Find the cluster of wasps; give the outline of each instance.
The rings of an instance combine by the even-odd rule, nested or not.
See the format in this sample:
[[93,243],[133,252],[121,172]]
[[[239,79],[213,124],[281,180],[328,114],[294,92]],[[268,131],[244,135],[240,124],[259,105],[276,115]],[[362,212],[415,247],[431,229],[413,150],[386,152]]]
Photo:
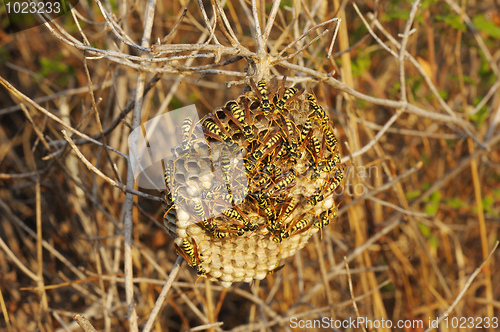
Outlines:
[[[266,237],[271,241],[280,245],[287,239],[306,232],[310,229],[322,230],[336,216],[337,206],[332,197],[336,188],[341,184],[344,174],[336,139],[327,114],[317,101],[314,95],[292,87],[285,87],[285,77],[280,85],[273,79],[269,85],[263,79],[257,83],[250,79],[250,86],[252,90],[206,116],[198,123],[187,117],[179,128],[182,141],[174,150],[174,156],[165,166],[164,176],[167,187],[165,220],[177,224],[172,231],[178,239],[176,244],[177,250],[199,274],[217,277],[209,268],[209,263],[204,258],[212,246],[227,241],[249,240],[253,236]],[[287,256],[279,250],[280,258]]]

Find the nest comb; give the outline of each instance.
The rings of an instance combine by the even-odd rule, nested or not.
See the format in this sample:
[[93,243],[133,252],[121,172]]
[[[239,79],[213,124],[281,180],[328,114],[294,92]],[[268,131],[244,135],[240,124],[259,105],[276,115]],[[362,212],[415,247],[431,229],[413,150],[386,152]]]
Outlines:
[[177,250],[200,275],[219,280],[225,288],[238,281],[250,282],[256,279],[263,279],[270,272],[279,267],[279,262],[304,247],[311,235],[319,231],[336,217],[338,203],[334,199],[334,191],[342,181],[344,174],[333,129],[327,115],[313,95],[285,85],[285,79],[282,84],[271,89],[265,81],[261,81],[256,85],[252,80],[252,90],[227,103],[206,116],[197,123],[187,117],[178,130],[183,142],[173,149],[173,157],[165,164],[165,181],[167,186],[164,224],[175,240]]

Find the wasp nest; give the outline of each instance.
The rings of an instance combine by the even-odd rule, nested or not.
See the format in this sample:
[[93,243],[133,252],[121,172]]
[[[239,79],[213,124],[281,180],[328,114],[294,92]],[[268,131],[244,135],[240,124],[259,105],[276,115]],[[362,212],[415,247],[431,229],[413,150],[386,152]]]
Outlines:
[[337,205],[334,199],[334,191],[344,178],[335,136],[327,115],[313,95],[282,84],[271,89],[264,80],[256,84],[252,82],[253,90],[242,95],[206,116],[197,124],[190,118],[185,119],[179,131],[183,142],[173,149],[174,156],[165,164],[165,181],[169,189],[166,194],[167,203],[164,222],[171,235],[175,238],[177,250],[199,274],[219,280],[224,287],[236,281],[250,282],[254,279],[262,279],[278,267],[281,260],[292,255],[306,244],[311,235],[319,231],[336,217]]

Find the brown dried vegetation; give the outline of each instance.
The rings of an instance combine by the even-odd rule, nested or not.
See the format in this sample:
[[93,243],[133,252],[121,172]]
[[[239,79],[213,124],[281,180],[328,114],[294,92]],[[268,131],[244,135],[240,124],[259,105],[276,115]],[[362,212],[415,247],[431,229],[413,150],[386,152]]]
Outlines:
[[[348,320],[357,316],[372,319],[421,320],[424,328],[406,329],[418,331],[428,328],[428,320],[447,314],[451,317],[499,317],[500,279],[497,251],[482,265],[497,242],[500,223],[500,134],[499,19],[498,2],[438,0],[415,6],[404,1],[359,1],[359,10],[350,2],[322,1],[284,1],[275,8],[264,1],[188,2],[161,1],[151,9],[145,1],[80,1],[74,12],[47,24],[14,34],[0,33],[0,330],[15,331],[79,330],[73,315],[82,314],[98,330],[185,330],[205,325],[214,330],[278,330],[290,327],[290,318]],[[289,82],[313,92],[334,122],[346,172],[338,222],[315,234],[308,245],[284,262],[286,266],[253,285],[235,282],[229,290],[209,281],[199,280],[191,268],[179,267],[173,240],[164,234],[162,203],[158,192],[134,187],[126,159],[130,128],[170,110],[194,103],[205,113],[240,95],[249,75],[257,82],[263,77],[287,75]],[[339,32],[329,57],[336,26]]]

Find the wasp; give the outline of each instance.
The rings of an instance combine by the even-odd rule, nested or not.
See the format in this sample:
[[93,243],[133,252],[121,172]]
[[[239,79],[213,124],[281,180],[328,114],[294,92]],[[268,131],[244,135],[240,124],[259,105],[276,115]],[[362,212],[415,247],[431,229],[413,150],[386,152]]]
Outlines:
[[280,191],[284,189],[293,182],[296,178],[296,172],[293,168],[288,175],[288,176],[283,179],[277,183],[270,189],[262,193],[262,198],[266,199],[273,195],[276,191]]
[[174,242],[174,244],[177,249],[178,253],[182,255],[187,262],[195,269],[198,275],[206,275],[206,272],[201,266],[200,258],[199,257],[200,255],[197,249],[195,240],[193,245],[188,240],[184,238],[182,242],[182,249],[178,247]]
[[170,203],[172,203],[168,209],[164,214],[164,218],[169,212],[171,209],[177,210],[179,206],[175,203],[178,203],[179,199],[178,190],[179,192],[180,186],[175,187],[175,185],[172,178],[173,168],[171,165],[167,165],[165,169],[164,175],[165,183],[168,188],[168,191],[166,195]]
[[283,140],[283,138],[280,134],[276,134],[276,130],[274,133],[270,135],[265,139],[263,144],[253,152],[251,156],[247,158],[244,158],[245,166],[248,172],[252,172],[257,165],[261,164],[262,159],[269,154],[269,152],[276,148]]
[[313,205],[313,206],[320,202],[324,200],[325,198],[324,194],[322,193],[323,189],[321,188],[308,198],[308,204]]
[[171,165],[167,165],[165,168],[164,175],[164,179],[166,186],[168,189],[167,197],[171,200],[169,201],[174,201],[172,194],[174,186],[171,175],[173,171],[173,167]]
[[313,205],[313,206],[319,203],[325,199],[326,198],[325,195],[324,191],[328,188],[328,184],[327,184],[321,188],[318,188],[317,191],[308,198],[308,204]]
[[283,138],[281,134],[277,133],[278,131],[276,130],[271,133],[267,134],[265,138],[261,145],[255,150],[249,158],[249,162],[253,163],[257,163],[261,161],[261,160],[268,152],[269,151],[276,147],[276,145],[277,145],[282,142]]
[[196,215],[199,219],[201,221],[206,220],[204,207],[203,206],[199,201],[195,201],[194,204],[194,211]]
[[190,150],[193,144],[193,142],[192,137],[195,126],[191,117],[187,117],[183,122],[181,126],[181,131],[183,136],[183,140],[181,144],[181,148],[183,152],[186,152]]
[[281,243],[282,241],[290,236],[290,232],[285,230],[285,231],[278,232],[277,234],[272,233],[271,232],[273,241],[277,243]]
[[343,179],[344,177],[344,173],[342,169],[343,168],[336,169],[335,176],[331,178],[331,179],[327,185],[329,190],[334,191],[339,185]]
[[203,122],[203,126],[205,130],[205,133],[217,140],[221,141],[225,143],[232,149],[236,147],[237,147],[237,143],[229,136],[231,135],[225,133],[221,130],[221,126],[218,126],[215,122],[215,117],[211,118],[212,122],[208,119]]
[[261,177],[257,179],[254,178],[254,179],[252,183],[252,188],[251,192],[254,193],[262,190],[261,187],[265,185],[268,181],[268,178],[263,176],[259,176]]
[[290,155],[292,159],[292,162],[295,163],[297,155],[298,144],[295,138],[295,132],[294,127],[291,120],[286,117],[282,114],[279,114],[282,120],[285,124],[285,130],[288,142],[287,148]]
[[337,152],[334,154],[333,163],[336,165],[340,163],[341,161],[340,153]]
[[281,176],[282,174],[282,169],[279,167],[275,167],[274,170],[273,174],[275,178],[277,178]]
[[230,231],[221,232],[223,231],[216,231],[212,233],[212,236],[215,238],[220,239],[232,236],[240,236],[244,234],[245,233],[245,229],[242,228],[232,227],[228,230]]
[[324,126],[323,129],[324,135],[325,133],[326,142],[328,149],[333,153],[334,153],[337,146],[337,140],[330,127],[328,126]]
[[258,226],[254,224],[249,220],[250,218],[246,215],[244,213],[237,205],[234,205],[232,209],[230,209],[223,211],[224,215],[230,218],[235,219],[241,222],[245,228],[245,230],[253,231],[257,229],[259,227]]
[[[230,186],[228,181],[226,185],[227,190],[219,190],[219,193],[215,196],[216,192],[212,191],[206,192],[202,192],[202,198],[212,199],[216,197],[228,204],[239,204],[244,200],[248,193],[248,186],[239,182],[237,178],[233,181],[233,185],[235,181],[235,185]],[[220,187],[222,186],[217,186]]]
[[283,208],[280,212],[280,214],[277,220],[273,223],[268,225],[267,228],[269,231],[274,233],[277,230],[281,229],[281,226],[283,223],[296,208],[298,207],[297,200],[293,197],[289,203],[288,204],[284,212],[283,213]]
[[321,106],[317,104],[317,102],[315,98],[312,94],[308,93],[307,98],[309,101],[310,105],[313,110],[308,117],[312,117],[318,121],[326,137],[327,146],[330,150],[333,153],[337,145],[337,141],[331,129],[328,125],[329,117]]
[[[291,101],[292,96],[293,97],[297,98],[300,94],[301,93],[297,94],[298,90],[294,87],[290,87],[284,92],[282,98],[277,101],[275,105],[274,114],[281,114],[287,102]],[[285,79],[284,77],[283,84],[284,86]]]
[[226,193],[220,194],[216,197],[218,198],[225,203],[230,204],[238,204],[242,202],[245,198],[246,194],[246,192],[241,192],[243,193]]
[[223,179],[225,184],[228,191],[229,193],[231,190],[230,175],[231,155],[229,150],[224,146],[222,149],[220,167],[221,167]]
[[282,158],[288,151],[284,145],[282,145],[278,147],[278,152],[274,154],[273,159],[272,157],[271,163],[273,163],[277,160]]
[[321,214],[319,219],[316,221],[315,221],[313,225],[318,228],[321,229],[326,226],[329,225],[330,221],[330,215],[333,215],[333,218],[335,218],[337,214],[338,208],[338,206],[336,206],[327,211],[325,211]]
[[268,220],[271,224],[275,222],[276,220],[276,215],[275,213],[269,204],[269,203],[268,199],[263,198],[262,194],[264,193],[260,192],[256,195],[256,199],[259,206],[263,211],[265,213]]
[[340,154],[336,153],[333,159],[331,159],[325,162],[320,168],[321,171],[329,173],[331,171],[336,168],[336,167],[340,161]]
[[315,193],[308,198],[308,204],[315,205],[325,199],[325,191],[329,190],[333,191],[339,186],[343,179],[344,175],[343,169],[340,168],[336,170],[335,174],[323,187],[318,189]]
[[205,210],[203,206],[203,204],[198,201],[195,201],[193,209],[195,214],[199,219],[199,221],[202,225],[205,230],[212,234],[213,233],[218,230],[218,229],[215,223],[207,218],[205,214]]
[[[245,115],[243,111],[239,106],[237,102],[233,101],[232,101],[225,105],[230,109],[231,115],[236,121],[234,121],[242,130],[248,142],[251,142],[255,140],[255,136],[253,131],[251,127],[246,121]],[[249,106],[245,104],[246,108]]]
[[309,226],[312,218],[304,216],[308,213],[304,213],[298,218],[297,219],[298,221],[292,226],[291,230],[286,230],[282,236],[283,238],[287,238],[291,236],[297,235],[308,230]]
[[312,163],[313,173],[311,176],[311,180],[312,180],[319,177],[320,175],[320,171],[318,165],[319,161],[319,157],[321,154],[321,148],[320,143],[317,137],[313,137],[311,138],[313,149],[311,154],[313,157]]
[[299,221],[292,227],[291,232],[291,236],[299,234],[299,233],[301,230],[305,230],[306,226],[308,226],[310,222],[310,218],[304,218],[306,219],[302,219]]
[[261,170],[262,173],[268,178],[274,175],[278,167],[272,163],[266,163],[262,169]]
[[301,129],[299,140],[300,138],[300,143],[303,145],[307,138],[312,128],[312,123],[310,119],[307,119],[303,126],[302,131]]
[[274,242],[279,243],[290,236],[290,232],[286,226],[282,227],[283,223],[298,206],[296,203],[296,199],[292,198],[288,205],[283,213],[283,208],[280,212],[280,214],[277,220],[268,224],[267,227],[268,230],[271,234]]
[[315,150],[313,150],[317,159],[318,159],[321,154],[321,146],[319,141],[317,137],[313,137],[311,138],[313,149]]
[[276,202],[279,203],[283,203],[285,202],[287,198],[287,194],[286,193],[282,193],[276,196]]
[[306,95],[312,109],[313,111],[307,116],[318,120],[318,121],[321,127],[326,126],[329,120],[328,116],[324,110],[320,105],[319,106],[316,99],[313,94],[308,93]]
[[259,81],[256,86],[253,80],[254,79],[250,79],[251,86],[258,95],[258,96],[261,101],[261,108],[264,115],[264,116],[268,116],[272,111],[271,107],[271,103],[268,97],[268,89],[266,84],[264,80]]

